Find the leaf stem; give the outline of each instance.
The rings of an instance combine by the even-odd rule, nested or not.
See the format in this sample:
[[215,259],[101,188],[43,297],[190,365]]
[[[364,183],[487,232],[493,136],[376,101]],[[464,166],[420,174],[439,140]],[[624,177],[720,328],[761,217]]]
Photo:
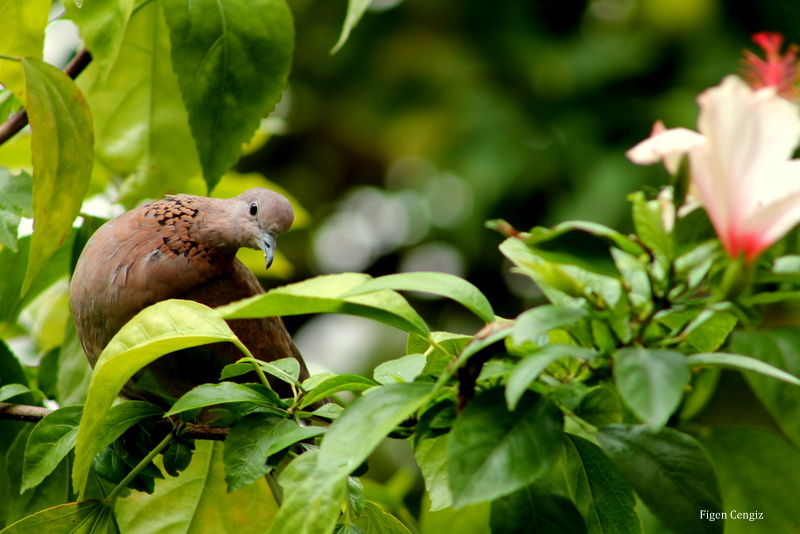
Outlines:
[[118,496],[139,474],[148,464],[154,460],[157,455],[161,453],[175,438],[174,432],[170,432],[144,459],[140,461],[137,465],[114,489],[104,500],[110,506]]
[[242,352],[250,360],[248,360],[254,368],[262,384],[267,388],[272,389],[265,374],[258,363],[258,361],[247,348],[240,340],[236,339],[234,343]]
[[0,54],[0,59],[18,62],[21,62],[21,58],[17,56],[12,56],[4,54]]

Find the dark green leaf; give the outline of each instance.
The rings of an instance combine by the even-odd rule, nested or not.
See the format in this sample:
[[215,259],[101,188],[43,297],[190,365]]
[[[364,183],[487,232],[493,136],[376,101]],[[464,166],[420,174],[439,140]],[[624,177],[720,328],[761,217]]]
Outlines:
[[164,410],[157,406],[147,402],[139,401],[125,401],[111,407],[104,423],[103,433],[98,437],[99,447],[105,447],[110,444],[118,438],[129,428],[143,420],[150,417],[162,417],[164,414]]
[[575,414],[588,423],[598,427],[622,422],[622,409],[619,398],[615,392],[609,387],[603,386],[598,386],[589,390],[581,399],[578,405],[575,409]]
[[596,351],[573,345],[554,344],[546,346],[540,350],[526,357],[518,363],[509,376],[505,392],[506,401],[509,409],[514,410],[519,400],[533,381],[552,363],[562,358],[569,357],[585,360],[591,359],[597,355]]
[[589,532],[600,534],[640,534],[643,528],[637,512],[633,490],[598,446],[588,440],[572,434],[566,434],[564,470],[569,492],[586,523]]
[[294,31],[292,15],[284,0],[251,0],[244,2],[237,0],[161,0],[170,33],[172,62],[189,115],[189,120],[209,191],[213,189],[221,177],[239,158],[242,145],[252,137],[260,122],[274,107],[286,86],[293,51]]
[[722,521],[710,522],[701,518],[700,510],[718,514],[722,509],[722,502],[715,473],[707,454],[695,440],[687,435],[670,428],[654,433],[646,426],[609,425],[600,429],[596,436],[607,455],[652,512],[668,527],[676,532],[691,532],[717,534],[722,532]]
[[562,496],[550,493],[534,484],[492,502],[490,523],[492,534],[585,534],[587,530],[584,521],[572,501]]
[[34,428],[29,437],[25,454],[21,492],[37,486],[50,474],[74,447],[83,406],[67,406],[59,409],[45,416]]
[[22,384],[16,384],[12,383],[0,387],[0,402],[4,402],[16,396],[21,395],[27,393],[31,391],[28,387]]
[[691,377],[685,355],[675,351],[640,348],[626,348],[618,351],[614,357],[614,376],[620,395],[631,410],[654,430],[658,430],[666,423],[670,416],[677,408],[683,396],[683,392]]
[[786,372],[763,361],[747,356],[737,354],[723,353],[704,353],[689,356],[686,360],[690,367],[720,367],[752,372],[768,377],[788,383],[795,386],[800,386],[800,378]]
[[729,517],[725,524],[725,534],[751,534],[756,531],[765,533],[791,532],[800,522],[800,510],[789,496],[794,495],[800,486],[800,457],[795,446],[776,434],[761,428],[715,428],[700,434],[696,437],[709,452],[718,476],[726,509],[729,513],[734,510],[754,515],[737,518]]
[[163,454],[162,462],[165,470],[171,476],[176,477],[190,465],[193,456],[194,444],[193,440],[187,440],[178,438],[172,442]]
[[[800,344],[800,327],[782,327],[765,330],[745,330],[735,332],[727,348],[732,352],[752,357],[771,366],[782,370],[795,377],[800,376],[800,361],[797,357],[797,348]],[[759,400],[775,419],[779,426],[796,445],[800,446],[800,387],[777,380],[772,376],[752,372],[743,374]]]
[[556,461],[562,446],[563,423],[561,413],[546,400],[531,393],[524,395],[513,412],[506,410],[502,389],[494,389],[476,396],[457,419],[450,434],[448,472],[455,507],[491,500],[510,494],[531,484],[545,473]]
[[254,413],[246,416],[236,423],[226,440],[223,457],[225,464],[225,480],[230,492],[251,483],[271,470],[267,463],[267,458],[298,442],[324,433],[326,429],[322,427],[302,427],[292,420],[261,413]]
[[100,82],[104,82],[120,51],[125,33],[134,5],[134,0],[92,0],[78,7],[75,2],[69,1],[64,2],[68,17],[72,19],[79,28],[81,36],[92,55],[92,62],[96,64],[99,71],[105,73]]

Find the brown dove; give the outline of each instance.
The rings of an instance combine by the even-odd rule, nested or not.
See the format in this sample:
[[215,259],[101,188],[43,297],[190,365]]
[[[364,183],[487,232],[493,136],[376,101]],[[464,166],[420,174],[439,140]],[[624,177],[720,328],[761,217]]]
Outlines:
[[[284,196],[264,188],[252,188],[234,198],[220,199],[181,194],[167,197],[138,207],[104,224],[89,240],[77,264],[70,286],[70,301],[79,339],[91,365],[95,364],[103,349],[122,326],[143,309],[157,302],[173,298],[191,300],[215,307],[265,292],[256,277],[235,255],[241,246],[264,251],[266,268],[270,267],[274,257],[277,236],[288,230],[294,219],[293,207]],[[218,382],[222,368],[242,357],[242,353],[231,343],[216,343],[174,352],[155,361],[147,367],[166,392],[176,398],[201,383]],[[309,375],[304,362],[280,317],[240,319],[227,321],[233,331],[256,358],[268,361],[294,356],[301,364],[301,380]],[[124,397],[164,403],[150,392],[137,390],[130,381],[121,392]],[[277,381],[271,385],[283,397],[290,395],[287,384]]]

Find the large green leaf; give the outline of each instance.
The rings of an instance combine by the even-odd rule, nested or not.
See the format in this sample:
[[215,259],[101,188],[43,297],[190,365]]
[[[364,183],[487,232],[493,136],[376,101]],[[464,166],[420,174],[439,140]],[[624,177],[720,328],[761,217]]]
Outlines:
[[372,279],[349,291],[345,296],[357,295],[384,289],[400,291],[414,291],[425,292],[451,299],[461,304],[474,313],[486,323],[494,320],[494,312],[487,298],[474,285],[460,277],[451,274],[438,272],[410,272],[387,275]]
[[105,81],[119,53],[126,32],[126,28],[134,6],[134,0],[92,0],[79,6],[73,1],[64,2],[68,17],[72,19],[78,27],[82,38],[92,56],[92,62],[96,64],[98,70],[102,72],[101,81]]
[[768,377],[785,382],[794,386],[800,386],[800,378],[760,360],[751,357],[738,354],[722,353],[702,353],[688,356],[686,360],[689,366],[694,367],[720,367],[752,372]]
[[596,435],[601,446],[614,464],[648,507],[664,524],[675,532],[690,532],[716,534],[722,533],[722,521],[711,522],[701,518],[700,510],[716,514],[722,511],[722,502],[715,473],[707,454],[692,437],[670,428],[664,428],[655,434],[646,426],[609,425],[600,429]]
[[178,399],[172,407],[165,415],[170,416],[188,411],[224,403],[252,403],[280,415],[283,411],[275,407],[275,401],[262,395],[256,391],[244,385],[231,382],[222,382],[218,384],[201,384],[191,390]]
[[[90,64],[78,81],[86,93],[93,114],[98,160],[115,174],[127,178],[122,187],[122,201],[131,207],[144,198],[154,198],[180,189],[188,178],[200,173],[199,159],[190,131],[188,114],[185,108],[169,56],[170,48],[169,32],[159,2],[144,3],[127,23],[115,61],[106,68],[99,62]],[[91,16],[92,25],[110,17],[120,25],[125,16],[123,4],[114,6],[104,0],[102,6],[93,7],[96,2],[87,2],[81,12],[90,9],[98,11]]]
[[572,434],[566,434],[564,470],[569,492],[586,523],[589,534],[638,534],[642,532],[642,526],[636,508],[636,504],[632,489],[599,447],[590,441]]
[[37,274],[45,267],[72,229],[72,225],[78,213],[89,184],[93,161],[93,136],[91,115],[83,95],[70,77],[60,70],[38,59],[22,58],[28,95],[26,107],[32,132],[33,194],[34,226],[28,265],[22,291],[23,295],[29,289]]
[[76,490],[83,494],[91,461],[98,449],[98,439],[103,430],[103,422],[113,402],[124,385],[138,370],[163,355],[177,350],[220,341],[240,343],[228,326],[212,309],[192,301],[170,300],[158,303],[140,312],[119,331],[109,343],[100,356],[94,370],[76,443],[76,456],[73,475],[73,485]]
[[699,433],[697,438],[709,452],[720,481],[720,486],[727,512],[733,510],[753,515],[735,519],[729,516],[725,526],[725,534],[751,534],[755,532],[790,532],[800,524],[800,508],[796,506],[793,496],[800,487],[800,457],[796,447],[781,436],[760,428],[716,428]]
[[333,530],[338,514],[338,503],[334,513],[331,502],[337,499],[347,476],[363,463],[375,448],[394,428],[416,412],[427,400],[432,390],[432,383],[405,383],[378,387],[353,402],[331,426],[325,436],[320,447],[318,458],[312,471],[290,491],[286,491],[284,503],[276,519],[273,534],[325,534]]
[[347,374],[332,376],[323,380],[310,389],[300,404],[300,408],[304,408],[335,393],[343,391],[360,392],[372,387],[377,384],[370,379],[356,375]]
[[550,402],[531,393],[524,395],[514,411],[507,411],[501,389],[493,389],[474,398],[456,421],[450,434],[448,466],[448,473],[455,507],[491,500],[510,494],[531,484],[544,474],[556,461],[562,447],[563,422],[561,414]]
[[621,397],[634,413],[647,423],[655,431],[664,426],[672,413],[676,410],[683,396],[683,392],[691,377],[685,356],[677,351],[649,349],[637,347],[620,349],[614,356],[614,377]]
[[551,330],[573,324],[588,314],[584,308],[577,307],[554,305],[542,305],[524,312],[518,316],[513,327],[512,342],[517,345],[528,343],[540,344],[541,338]]
[[361,515],[355,520],[353,524],[361,529],[361,532],[373,534],[411,534],[410,530],[394,516],[383,511],[379,506],[372,502],[367,501]]
[[427,325],[405,299],[393,291],[385,289],[374,291],[364,294],[348,296],[351,292],[372,279],[369,275],[357,273],[344,273],[340,274],[320,276],[297,283],[273,289],[266,293],[217,308],[218,312],[227,319],[294,315],[316,313],[340,313],[365,317],[388,324],[408,332],[415,332],[427,338],[430,333]]
[[111,506],[103,501],[93,500],[84,502],[70,503],[47,509],[20,520],[2,531],[6,534],[120,534]]
[[[156,532],[164,534],[262,534],[269,531],[278,508],[266,480],[262,478],[232,493],[228,492],[224,480],[223,443],[198,440],[190,466],[178,476],[159,481],[152,495],[134,491],[128,497],[118,500],[115,508],[121,531],[127,534],[152,534]],[[160,464],[160,458],[154,462]]]
[[[51,0],[31,0],[22,2],[18,0],[0,0],[0,34],[2,38],[0,45],[0,54],[15,57],[25,56],[42,59],[45,26],[48,22],[48,17]],[[0,59],[0,83],[13,91],[18,99],[22,102],[26,102],[26,85],[22,66],[19,62]]]
[[[800,361],[797,357],[797,348],[800,344],[800,327],[784,327],[765,330],[736,331],[727,347],[731,352],[752,357],[771,366],[782,370],[793,376],[800,376]],[[772,376],[761,373],[745,373],[744,375],[759,400],[775,419],[779,426],[796,445],[800,447],[800,389],[796,385],[777,380]]]
[[293,51],[294,31],[292,15],[284,0],[161,0],[170,32],[172,64],[189,114],[189,120],[208,188],[212,190],[220,178],[239,158],[242,145],[250,139],[262,120],[274,107],[286,86]]

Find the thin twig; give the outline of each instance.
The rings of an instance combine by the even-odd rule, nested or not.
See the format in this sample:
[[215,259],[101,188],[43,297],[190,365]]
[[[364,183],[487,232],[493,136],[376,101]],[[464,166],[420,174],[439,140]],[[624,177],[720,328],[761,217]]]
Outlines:
[[[22,109],[7,120],[4,124],[0,125],[0,146],[25,127],[28,123],[28,116],[26,111]],[[74,79],[86,68],[91,61],[91,55],[85,47],[82,47],[65,69],[65,73]]]
[[[0,402],[0,420],[12,420],[36,423],[54,411],[43,407],[5,403]],[[203,425],[196,425],[192,424],[187,426],[180,437],[191,439],[213,440],[220,441],[225,440],[230,430],[228,427],[219,427]],[[172,424],[169,420],[164,420],[165,424]]]

